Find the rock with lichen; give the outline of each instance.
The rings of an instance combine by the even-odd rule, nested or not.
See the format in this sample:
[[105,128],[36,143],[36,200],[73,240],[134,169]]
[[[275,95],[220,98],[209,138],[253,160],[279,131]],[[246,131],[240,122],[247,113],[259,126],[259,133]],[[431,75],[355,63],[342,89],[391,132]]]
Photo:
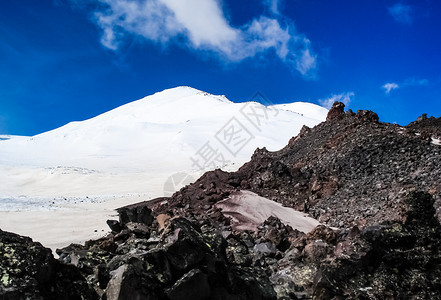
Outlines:
[[71,265],[64,264],[54,258],[50,249],[45,248],[39,243],[33,242],[30,238],[7,232],[0,230],[0,298],[13,300],[24,299],[99,299],[93,288],[88,285],[85,279],[77,268]]
[[[252,266],[252,258],[248,255],[248,263],[243,262],[238,254],[238,247],[225,240],[220,231],[211,226],[201,226],[184,218],[171,218],[166,225],[156,223],[149,227],[149,234],[138,234],[136,223],[129,222],[124,225],[128,233],[122,238],[116,238],[119,233],[113,232],[103,239],[87,242],[85,246],[70,246],[56,251],[62,260],[68,263],[74,263],[87,278],[98,294],[107,299],[199,299],[276,299],[276,295],[263,266]],[[102,246],[105,239],[113,241],[117,244],[116,249],[103,250]],[[228,249],[232,250],[233,259],[229,258]],[[143,212],[150,213],[148,209]],[[135,208],[140,211],[139,207]]]

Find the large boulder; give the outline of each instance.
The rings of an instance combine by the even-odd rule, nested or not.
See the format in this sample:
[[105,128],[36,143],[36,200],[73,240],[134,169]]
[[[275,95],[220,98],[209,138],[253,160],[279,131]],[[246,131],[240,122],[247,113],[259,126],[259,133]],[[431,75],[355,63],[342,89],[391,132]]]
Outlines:
[[39,243],[33,242],[30,238],[7,232],[0,230],[0,299],[6,299],[16,300],[23,299],[98,299],[98,296],[93,289],[88,284],[77,268],[71,265],[64,264],[54,258],[50,249],[45,248]]
[[117,209],[119,216],[119,223],[123,226],[130,222],[135,223],[141,223],[147,225],[151,225],[154,219],[151,213],[152,212],[145,202],[140,203],[122,207]]

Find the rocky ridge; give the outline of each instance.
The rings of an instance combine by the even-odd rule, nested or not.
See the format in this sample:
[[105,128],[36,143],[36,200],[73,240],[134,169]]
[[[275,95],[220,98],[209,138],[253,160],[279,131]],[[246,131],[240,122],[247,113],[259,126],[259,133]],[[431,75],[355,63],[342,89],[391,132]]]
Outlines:
[[[80,272],[82,277],[101,299],[358,299],[441,299],[441,256],[439,252],[441,240],[440,209],[441,147],[432,142],[439,129],[439,119],[423,117],[405,127],[379,122],[378,116],[371,111],[345,112],[343,103],[335,103],[328,115],[327,121],[312,128],[304,127],[297,137],[292,138],[284,149],[271,153],[264,149],[257,149],[251,160],[234,173],[217,170],[204,174],[198,181],[182,189],[169,198],[163,198],[118,209],[119,220],[108,220],[112,233],[101,239],[81,245],[71,245],[58,251],[61,263]],[[253,231],[233,230],[230,221],[215,204],[242,190],[246,190],[309,214],[324,223],[308,233],[297,231],[272,216]],[[2,281],[0,293],[24,291],[28,283],[6,284]]]
[[343,228],[373,224],[398,218],[401,210],[400,197],[408,190],[414,188],[431,194],[435,199],[438,218],[441,219],[441,187],[439,183],[441,176],[441,147],[433,143],[427,135],[429,128],[432,133],[437,127],[440,119],[431,118],[430,126],[424,124],[404,126],[379,122],[376,114],[370,111],[360,111],[356,114],[349,110],[345,114],[342,103],[336,103],[329,113],[328,120],[312,128],[303,127],[299,135],[291,139],[286,147],[279,151],[269,152],[265,148],[256,150],[250,161],[233,173],[228,173],[218,170],[204,174],[197,182],[184,188],[169,199],[166,204],[157,206],[157,211],[165,212],[169,211],[174,214],[199,215],[214,203],[226,197],[233,191],[243,189],[252,191],[262,196],[307,213],[330,226]]

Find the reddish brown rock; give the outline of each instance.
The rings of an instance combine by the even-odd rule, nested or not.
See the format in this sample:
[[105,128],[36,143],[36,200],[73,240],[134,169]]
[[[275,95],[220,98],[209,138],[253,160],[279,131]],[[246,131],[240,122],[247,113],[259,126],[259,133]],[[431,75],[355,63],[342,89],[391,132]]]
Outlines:
[[344,119],[345,114],[344,110],[345,106],[346,105],[341,102],[337,102],[336,100],[333,105],[329,111],[327,115],[326,121],[328,121],[341,120],[343,117]]

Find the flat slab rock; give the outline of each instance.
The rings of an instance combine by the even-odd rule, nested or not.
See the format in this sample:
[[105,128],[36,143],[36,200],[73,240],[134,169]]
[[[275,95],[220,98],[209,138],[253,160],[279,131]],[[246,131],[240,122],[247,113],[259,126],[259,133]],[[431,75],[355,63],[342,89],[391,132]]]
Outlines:
[[234,193],[227,199],[217,202],[215,206],[220,209],[225,216],[232,218],[233,222],[232,227],[237,230],[250,230],[255,231],[259,225],[272,216],[279,218],[284,224],[305,233],[308,233],[321,223],[303,213],[288,207],[285,207],[278,203],[249,191],[241,190],[241,191]]

